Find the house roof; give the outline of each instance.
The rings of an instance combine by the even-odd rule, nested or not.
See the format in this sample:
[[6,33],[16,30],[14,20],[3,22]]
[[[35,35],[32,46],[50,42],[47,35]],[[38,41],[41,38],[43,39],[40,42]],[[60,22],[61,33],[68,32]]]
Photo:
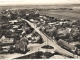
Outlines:
[[18,25],[13,25],[13,28],[18,28],[20,26]]
[[1,38],[1,39],[5,39],[6,37],[4,34]]
[[8,21],[11,22],[19,22],[16,20],[10,20],[12,21]]
[[71,28],[65,28],[67,29],[60,28],[62,29],[58,29],[57,33],[60,34],[66,34],[71,32]]
[[64,46],[68,47],[73,50],[75,49],[75,46],[70,44],[69,43],[65,41],[60,39],[58,42],[59,43],[60,43]]

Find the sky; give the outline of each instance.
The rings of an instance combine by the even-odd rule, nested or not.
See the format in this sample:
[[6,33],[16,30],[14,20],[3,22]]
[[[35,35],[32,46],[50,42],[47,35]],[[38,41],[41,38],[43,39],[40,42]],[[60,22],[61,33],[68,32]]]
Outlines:
[[0,0],[0,5],[18,5],[16,4],[21,5],[27,4],[28,6],[29,4],[32,5],[39,5],[43,4],[41,5],[50,4],[80,4],[80,0]]

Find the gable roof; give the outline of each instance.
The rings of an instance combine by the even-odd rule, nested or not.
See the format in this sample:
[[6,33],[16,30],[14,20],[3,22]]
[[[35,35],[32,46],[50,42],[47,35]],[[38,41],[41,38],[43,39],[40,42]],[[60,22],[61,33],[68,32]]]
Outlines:
[[1,39],[5,39],[6,38],[4,34],[1,38]]
[[65,41],[60,39],[59,41],[58,39],[58,43],[61,43],[62,45],[67,47],[71,49],[72,50],[76,49],[75,48],[75,46],[70,44],[69,43]]

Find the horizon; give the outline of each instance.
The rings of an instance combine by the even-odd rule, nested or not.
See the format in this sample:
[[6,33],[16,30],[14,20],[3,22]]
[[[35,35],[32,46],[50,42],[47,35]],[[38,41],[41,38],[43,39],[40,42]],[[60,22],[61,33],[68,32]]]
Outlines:
[[0,6],[4,6],[13,5],[54,5],[67,4],[67,5],[70,4],[80,4],[80,0],[0,0]]
[[1,6],[42,6],[40,5],[45,6],[52,6],[56,5],[54,6],[59,5],[80,5],[80,4],[76,4],[72,3],[73,4],[26,4],[22,5],[24,4],[12,5],[0,5]]

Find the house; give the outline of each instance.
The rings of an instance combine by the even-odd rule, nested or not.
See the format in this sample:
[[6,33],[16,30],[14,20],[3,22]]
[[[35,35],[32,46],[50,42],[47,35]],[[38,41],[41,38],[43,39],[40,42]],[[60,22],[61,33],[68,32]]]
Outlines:
[[3,46],[2,48],[3,50],[1,51],[5,52],[8,52],[10,48],[10,46]]
[[15,32],[15,30],[14,29],[10,29],[11,32]]
[[56,30],[56,27],[53,27],[49,29],[46,29],[46,32],[52,32]]
[[41,18],[44,17],[40,15],[39,17]]
[[29,14],[26,14],[26,16],[29,16]]
[[12,20],[8,22],[11,24],[15,24],[14,23],[19,21],[16,20]]
[[40,30],[43,31],[45,31],[46,28],[44,26],[40,26]]
[[69,36],[70,34],[68,30],[63,28],[61,28],[57,30],[56,38],[57,37],[59,39],[69,39]]
[[41,19],[39,20],[42,22],[45,20]]
[[19,25],[13,25],[14,30],[15,29],[18,29],[19,27]]
[[15,38],[8,38],[4,35],[3,35],[0,40],[1,43],[13,43],[14,39]]
[[27,38],[31,38],[32,34],[28,34],[30,35],[26,35]]
[[72,28],[65,28],[67,29],[61,28],[57,30],[57,32],[60,36],[60,34],[65,36],[68,32],[70,35],[71,29]]
[[73,45],[72,45],[65,41],[61,39],[59,39],[58,42],[59,45],[64,48],[70,51],[75,51],[76,49],[77,48]]
[[32,37],[32,41],[34,42],[38,42],[36,41],[40,40],[41,37],[39,35],[37,36]]
[[51,22],[53,23],[48,23],[48,25],[55,25],[57,23],[55,22]]
[[48,19],[48,16],[43,16],[43,19]]
[[46,34],[50,36],[51,37],[56,36],[56,27],[52,27],[54,28],[47,29],[45,30]]

